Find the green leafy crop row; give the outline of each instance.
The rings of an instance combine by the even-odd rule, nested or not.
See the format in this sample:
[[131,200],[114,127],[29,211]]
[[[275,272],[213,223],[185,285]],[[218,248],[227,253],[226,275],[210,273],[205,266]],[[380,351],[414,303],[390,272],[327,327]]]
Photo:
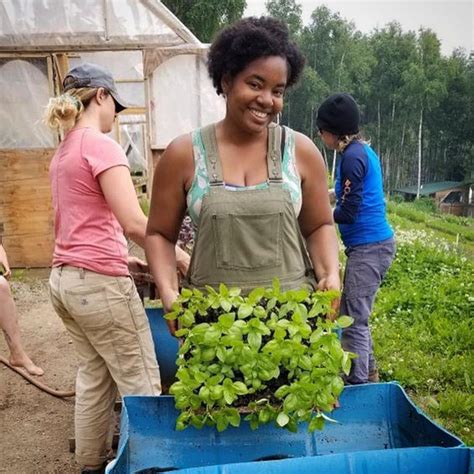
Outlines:
[[342,372],[349,374],[353,354],[343,351],[336,330],[352,323],[352,318],[342,316],[335,321],[325,318],[331,311],[331,303],[338,296],[337,292],[310,292],[305,289],[281,292],[276,279],[271,288],[256,288],[247,296],[242,296],[240,289],[220,285],[219,292],[210,287],[206,292],[184,288],[167,319],[178,320],[180,329],[175,334],[183,339],[178,358],[177,380],[169,390],[175,397],[175,405],[181,412],[176,424],[178,431],[191,425],[199,429],[205,425],[216,426],[220,432],[230,426],[239,426],[243,415],[254,430],[260,425],[271,422],[295,432],[299,421],[307,422],[309,430],[321,429],[328,418],[326,414],[332,410],[343,388]]
[[423,210],[413,203],[397,203],[390,201],[387,206],[390,213],[395,214],[416,223],[422,223],[428,227],[450,235],[457,236],[465,241],[474,242],[474,230],[472,218],[455,216],[447,214],[438,213],[434,212],[428,213]]

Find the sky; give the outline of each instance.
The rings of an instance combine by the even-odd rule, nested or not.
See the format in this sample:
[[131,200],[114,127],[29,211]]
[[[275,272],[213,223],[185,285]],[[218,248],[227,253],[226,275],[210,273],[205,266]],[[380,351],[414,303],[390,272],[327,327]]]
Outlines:
[[[450,55],[455,48],[463,47],[467,53],[474,50],[473,40],[474,30],[474,0],[397,0],[327,0],[323,1],[313,0],[296,0],[303,8],[303,23],[308,23],[313,10],[323,4],[329,7],[331,11],[340,13],[343,18],[353,22],[358,30],[364,33],[369,33],[376,28],[381,28],[394,19],[400,23],[404,31],[417,31],[422,26],[433,30],[441,42],[441,50],[444,55]],[[247,0],[246,16],[266,14],[265,0]]]

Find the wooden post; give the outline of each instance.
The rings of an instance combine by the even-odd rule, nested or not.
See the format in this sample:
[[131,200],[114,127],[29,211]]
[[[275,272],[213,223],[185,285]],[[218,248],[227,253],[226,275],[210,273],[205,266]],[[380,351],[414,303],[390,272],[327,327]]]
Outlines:
[[53,54],[57,75],[58,73],[58,88],[57,93],[62,93],[62,87],[63,81],[65,76],[69,70],[69,59],[68,55],[63,53]]

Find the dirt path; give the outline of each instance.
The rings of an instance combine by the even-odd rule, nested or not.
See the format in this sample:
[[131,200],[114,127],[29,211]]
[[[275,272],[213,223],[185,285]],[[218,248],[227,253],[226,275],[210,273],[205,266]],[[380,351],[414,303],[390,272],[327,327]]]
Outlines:
[[[74,464],[73,456],[69,451],[68,438],[73,437],[73,413],[74,399],[58,399],[39,390],[17,374],[0,363],[0,473],[19,474],[42,473],[72,473],[79,472]],[[25,272],[19,281],[13,281],[12,286],[17,307],[24,345],[32,359],[45,370],[45,375],[40,380],[55,389],[62,390],[73,389],[76,368],[76,364],[73,346],[61,322],[54,312],[49,300],[47,285],[48,270]],[[0,353],[6,357],[8,353],[4,339],[0,335]]]

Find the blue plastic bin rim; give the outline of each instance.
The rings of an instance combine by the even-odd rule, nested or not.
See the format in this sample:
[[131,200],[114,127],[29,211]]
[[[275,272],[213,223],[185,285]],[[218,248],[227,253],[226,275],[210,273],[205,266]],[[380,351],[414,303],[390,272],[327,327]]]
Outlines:
[[[384,390],[384,388],[391,392],[394,387],[398,393],[402,395],[405,400],[417,414],[427,419],[441,432],[450,437],[454,444],[450,447],[443,447],[438,449],[455,449],[465,447],[461,439],[460,439],[432,420],[412,401],[403,388],[397,381],[383,383],[359,385],[355,386],[346,386],[343,392],[350,392],[354,390],[362,392],[373,389],[375,385],[378,390]],[[128,406],[133,407],[134,404],[140,403],[140,399],[152,401],[152,399],[163,398],[170,400],[171,404],[172,395],[162,395],[158,397],[154,396],[124,396],[123,409],[125,413]],[[126,445],[128,442],[128,437],[121,440],[117,454],[117,460],[123,455],[126,450]],[[106,472],[111,473],[115,472],[113,467],[115,463],[113,461],[107,468]],[[352,453],[364,453],[375,452],[376,450],[362,450],[358,451],[352,451]],[[423,447],[418,447],[413,449],[421,449],[433,448],[433,446],[427,446]],[[334,454],[321,454],[316,457],[332,456]],[[413,448],[390,448],[393,449],[411,449]],[[203,469],[207,466],[200,466]],[[188,470],[193,468],[188,466]],[[454,445],[457,441],[458,445]],[[235,463],[227,463],[230,465]]]
[[[416,405],[408,395],[405,390],[398,381],[390,381],[388,382],[374,383],[370,383],[359,385],[347,385],[344,387],[344,391],[353,390],[359,390],[363,387],[367,387],[375,386],[379,387],[386,386],[392,386],[396,387],[403,395],[407,401],[414,409],[418,414],[425,417],[439,429],[447,435],[457,440],[460,446],[466,446],[461,439],[447,430],[442,426],[438,423],[432,419],[420,408]],[[123,399],[124,406],[127,406],[127,401],[131,400],[135,400],[138,398],[147,399],[158,398],[155,396],[139,396],[131,395],[129,396],[124,396]],[[158,397],[167,398],[175,398],[171,395],[161,395]]]

